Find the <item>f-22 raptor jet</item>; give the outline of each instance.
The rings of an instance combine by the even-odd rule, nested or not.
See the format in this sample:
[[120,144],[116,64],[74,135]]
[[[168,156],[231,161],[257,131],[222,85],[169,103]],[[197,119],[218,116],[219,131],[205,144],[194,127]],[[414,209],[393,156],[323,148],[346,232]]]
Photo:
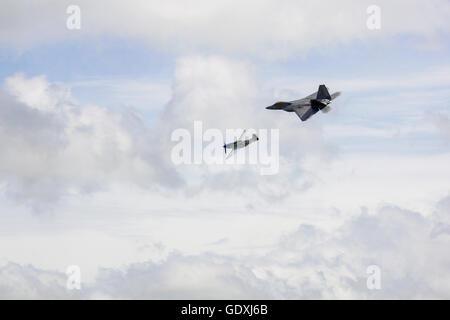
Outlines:
[[338,97],[342,93],[336,92],[330,95],[325,85],[320,85],[318,91],[306,97],[301,99],[288,102],[279,102],[265,108],[271,110],[283,110],[289,112],[295,112],[302,121],[308,120],[309,118],[320,110],[326,114],[332,108],[328,105],[332,102],[331,101]]

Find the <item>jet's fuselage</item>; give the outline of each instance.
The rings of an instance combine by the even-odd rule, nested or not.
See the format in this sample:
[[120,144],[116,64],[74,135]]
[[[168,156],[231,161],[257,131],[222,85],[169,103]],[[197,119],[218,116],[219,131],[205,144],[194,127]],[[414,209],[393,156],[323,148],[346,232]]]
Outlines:
[[311,106],[311,104],[310,99],[303,99],[292,102],[278,102],[271,106],[267,107],[266,108],[266,109],[273,110],[283,110],[287,112],[294,112],[296,107],[297,108],[301,106]]
[[303,107],[311,107],[315,109],[319,110],[327,106],[331,101],[327,99],[319,99],[321,100],[313,99],[302,99],[292,102],[288,103],[284,102],[278,102],[271,106],[267,107],[266,108],[266,109],[273,110],[282,110],[288,112],[294,112],[296,108]]

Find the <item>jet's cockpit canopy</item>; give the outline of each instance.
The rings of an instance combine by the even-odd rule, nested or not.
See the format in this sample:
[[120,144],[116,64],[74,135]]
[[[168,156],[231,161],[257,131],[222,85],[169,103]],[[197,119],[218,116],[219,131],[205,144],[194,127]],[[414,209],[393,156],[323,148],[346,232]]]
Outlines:
[[291,105],[291,103],[290,102],[278,101],[280,102],[276,102],[273,106],[284,108],[285,107]]

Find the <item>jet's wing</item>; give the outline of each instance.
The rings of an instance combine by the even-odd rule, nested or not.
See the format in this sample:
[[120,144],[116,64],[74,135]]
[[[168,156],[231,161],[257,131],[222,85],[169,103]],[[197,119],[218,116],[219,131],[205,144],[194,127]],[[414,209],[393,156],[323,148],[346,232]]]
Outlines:
[[241,140],[241,139],[245,133],[246,131],[246,129],[244,129],[241,135],[237,140],[237,141]]
[[309,101],[312,99],[316,99],[317,95],[317,92],[314,93],[308,96],[297,100],[291,101],[290,100],[290,104],[302,105],[303,104],[309,104]]
[[318,109],[314,109],[310,106],[304,106],[294,109],[294,111],[302,121],[306,121],[308,119],[313,115],[318,112]]
[[316,99],[317,97],[318,92],[316,90],[316,92],[304,98],[305,99]]
[[229,159],[233,153],[234,149],[231,149],[230,153],[225,157],[225,160]]

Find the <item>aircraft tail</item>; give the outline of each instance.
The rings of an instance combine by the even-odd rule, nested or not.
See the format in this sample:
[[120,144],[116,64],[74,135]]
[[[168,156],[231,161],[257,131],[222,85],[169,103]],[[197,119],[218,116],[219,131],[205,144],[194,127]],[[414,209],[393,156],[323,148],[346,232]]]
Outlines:
[[328,90],[325,85],[320,85],[318,90],[316,99],[319,100],[325,99],[329,100],[333,100],[332,99],[328,91]]

